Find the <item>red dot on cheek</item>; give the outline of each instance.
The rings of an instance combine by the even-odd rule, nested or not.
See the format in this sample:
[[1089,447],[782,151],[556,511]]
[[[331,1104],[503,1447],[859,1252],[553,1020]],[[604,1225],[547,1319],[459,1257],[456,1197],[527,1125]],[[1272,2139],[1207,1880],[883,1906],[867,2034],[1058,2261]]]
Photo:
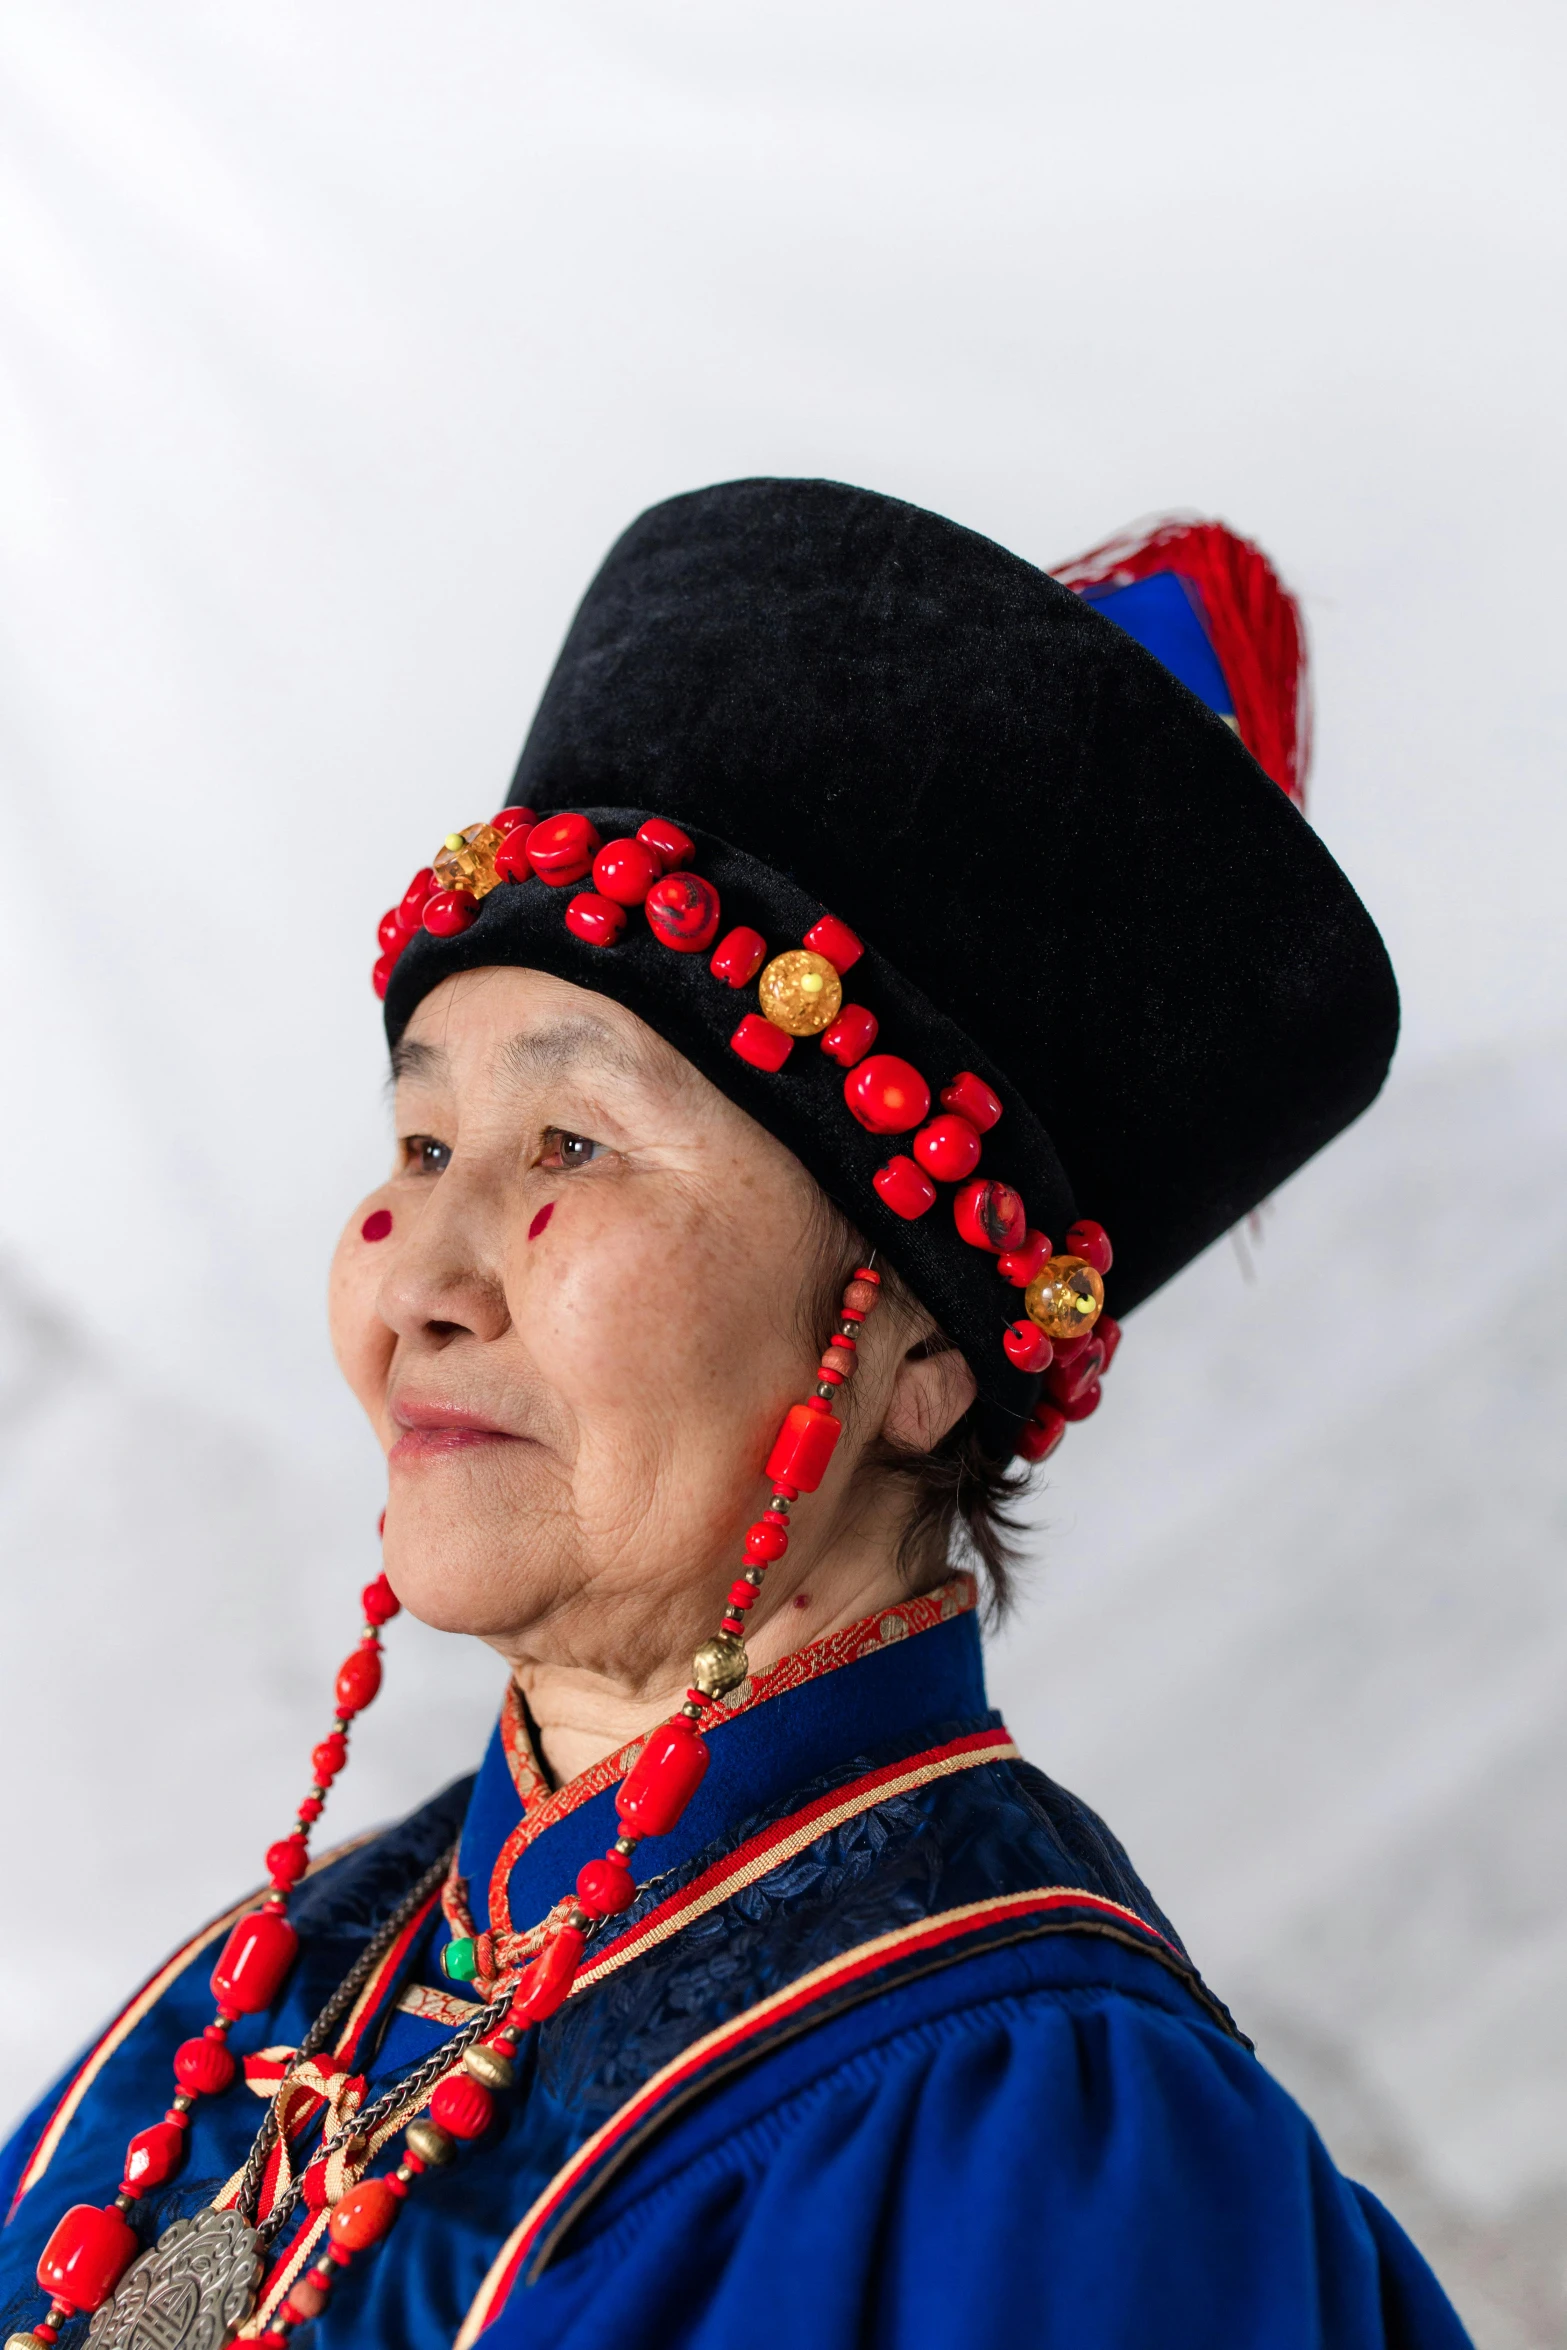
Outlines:
[[529,1226],[527,1237],[530,1242],[534,1239],[545,1229],[554,1212],[554,1204],[552,1201],[539,1210]]
[[795,1596],[793,1604],[798,1609],[804,1609],[810,1604],[808,1594],[801,1592]]
[[389,1235],[394,1224],[391,1212],[383,1208],[373,1211],[364,1221],[361,1228],[361,1237],[368,1242],[379,1242]]

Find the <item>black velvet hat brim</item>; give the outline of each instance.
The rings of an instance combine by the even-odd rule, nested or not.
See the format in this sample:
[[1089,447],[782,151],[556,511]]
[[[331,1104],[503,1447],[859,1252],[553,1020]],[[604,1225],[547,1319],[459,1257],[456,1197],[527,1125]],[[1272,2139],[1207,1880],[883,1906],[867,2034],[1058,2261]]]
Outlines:
[[[827,909],[849,923],[870,950],[845,987],[884,1019],[877,1047],[913,1060],[936,1089],[962,1066],[987,1076],[1007,1105],[981,1169],[1018,1185],[1033,1221],[1057,1238],[1073,1210],[1104,1223],[1116,1248],[1107,1302],[1123,1315],[1234,1223],[1362,1110],[1379,1089],[1397,1036],[1397,991],[1377,929],[1311,828],[1227,728],[1133,641],[1044,574],[974,533],[900,502],[831,483],[765,480],[722,485],[651,509],[614,548],[575,617],[509,794],[537,810],[601,811],[600,828],[656,812],[691,831],[729,923],[751,920],[777,953]],[[1036,1389],[1002,1357],[998,1335],[1020,1304],[989,1258],[958,1239],[946,1200],[913,1225],[884,1210],[868,1178],[904,1141],[867,1136],[842,1105],[842,1073],[805,1042],[775,1078],[750,1069],[726,1042],[756,994],[714,981],[704,956],[669,953],[635,916],[621,945],[597,950],[564,931],[564,893],[532,883],[493,891],[472,930],[451,941],[417,938],[396,968],[386,1005],[392,1036],[445,973],[484,962],[534,962],[627,1003],[793,1150],[910,1281],[974,1364],[992,1433],[1015,1428]]]

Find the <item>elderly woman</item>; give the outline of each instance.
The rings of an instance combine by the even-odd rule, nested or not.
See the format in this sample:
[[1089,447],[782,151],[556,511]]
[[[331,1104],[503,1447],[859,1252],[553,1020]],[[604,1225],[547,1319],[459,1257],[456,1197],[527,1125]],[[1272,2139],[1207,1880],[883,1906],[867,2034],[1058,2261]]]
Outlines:
[[[1006,1496],[1097,1401],[1123,1314],[1190,1260],[1372,1100],[1394,1045],[1397,996],[1376,930],[1293,804],[1294,616],[1254,552],[1212,530],[1121,549],[1065,586],[943,519],[836,484],[761,481],[682,497],[644,516],[613,551],[576,619],[501,814],[452,834],[383,925],[378,970],[396,1078],[396,1163],[348,1222],[331,1281],[337,1354],[388,1456],[385,1556],[294,1826],[266,1853],[267,1887],[187,1940],[23,2126],[9,2149],[2,2282],[14,2349],[78,2338],[132,2350],[212,2350],[231,2337],[390,2345],[972,2345],[1456,2345],[1464,2336],[1416,2252],[1268,2076],[1105,1827],[1019,1756],[986,1700],[970,1564],[1002,1588]],[[482,1768],[392,1830],[311,1863],[309,1847],[398,1608],[496,1647],[511,1677]]]

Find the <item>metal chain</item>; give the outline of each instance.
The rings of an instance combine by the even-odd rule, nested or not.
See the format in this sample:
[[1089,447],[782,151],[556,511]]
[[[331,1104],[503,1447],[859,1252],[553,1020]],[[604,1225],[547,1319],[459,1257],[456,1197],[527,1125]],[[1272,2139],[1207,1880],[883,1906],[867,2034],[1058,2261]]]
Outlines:
[[283,2090],[298,2067],[323,2048],[337,2025],[406,1925],[444,1880],[456,1851],[454,1845],[426,1872],[370,1940],[347,1974],[342,1978],[306,2032],[294,2054],[258,2130],[237,2191],[234,2207],[242,2219],[252,2223],[267,2160],[276,2136],[278,2107]]

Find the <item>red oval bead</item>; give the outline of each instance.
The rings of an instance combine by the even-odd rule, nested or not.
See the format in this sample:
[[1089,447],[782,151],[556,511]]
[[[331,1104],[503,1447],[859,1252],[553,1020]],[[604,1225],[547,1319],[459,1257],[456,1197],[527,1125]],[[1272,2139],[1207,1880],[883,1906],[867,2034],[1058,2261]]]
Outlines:
[[1113,1260],[1113,1252],[1109,1238],[1103,1226],[1091,1220],[1084,1219],[1073,1224],[1067,1232],[1064,1245],[1065,1252],[1081,1257],[1103,1276],[1110,1272]]
[[912,1151],[919,1164],[942,1181],[960,1181],[972,1174],[980,1159],[982,1148],[980,1134],[966,1117],[950,1113],[922,1128],[913,1140]]
[[1120,1343],[1122,1333],[1120,1323],[1102,1312],[1095,1325],[1093,1334],[1104,1347],[1104,1361],[1101,1374],[1109,1368]]
[[1074,1423],[1084,1420],[1096,1411],[1102,1398],[1102,1388],[1096,1378],[1068,1402],[1060,1404],[1058,1408],[1066,1421]]
[[401,1605],[384,1572],[365,1586],[361,1594],[361,1603],[367,1622],[379,1626],[396,1617],[400,1613]]
[[711,973],[733,988],[742,987],[755,977],[767,957],[767,943],[759,932],[746,926],[740,926],[728,932],[715,949],[710,960]]
[[825,957],[842,977],[860,959],[864,951],[862,943],[843,921],[831,915],[824,915],[804,935],[802,946]]
[[381,917],[377,933],[378,943],[384,954],[395,958],[405,942],[408,934],[402,926],[399,907],[392,907]]
[[983,1135],[1001,1119],[1003,1105],[993,1089],[971,1071],[962,1071],[942,1090],[939,1098],[943,1108],[963,1116]]
[[841,1424],[831,1413],[798,1403],[789,1410],[767,1461],[765,1474],[771,1484],[788,1483],[804,1493],[816,1491],[824,1475],[841,1432]]
[[78,2312],[95,2312],[108,2298],[140,2248],[134,2231],[119,2210],[80,2204],[69,2208],[54,2229],[37,2263],[36,2276],[40,2287]]
[[274,1843],[266,1850],[265,1865],[274,1884],[286,1888],[295,1884],[305,1875],[308,1865],[308,1854],[302,1837],[289,1836]]
[[1016,1368],[1027,1374],[1042,1372],[1050,1366],[1053,1352],[1052,1344],[1043,1331],[1028,1318],[1013,1323],[1004,1333],[1003,1346],[1008,1358]]
[[261,1909],[242,1918],[231,1931],[210,1979],[212,1993],[220,2008],[237,2015],[256,2013],[270,2005],[292,1965],[298,1946],[298,1936],[286,1917],[276,1909]]
[[382,1663],[378,1646],[373,1641],[366,1641],[350,1654],[339,1669],[335,1686],[336,1707],[341,1716],[355,1715],[371,1703],[380,1689],[382,1678]]
[[173,2061],[173,2069],[182,2089],[194,2095],[219,2095],[231,2085],[237,2074],[237,2060],[221,2039],[202,2036],[186,2040],[177,2048]]
[[376,961],[372,970],[372,985],[378,1001],[384,1001],[389,985],[396,958],[384,952]]
[[346,1737],[340,1730],[321,1740],[312,1750],[311,1761],[316,1785],[328,1785],[345,1766],[348,1752]]
[[709,1756],[705,1739],[688,1719],[679,1718],[659,1726],[649,1735],[640,1756],[616,1794],[616,1812],[628,1830],[642,1838],[663,1835],[676,1824],[706,1772]]
[[397,2219],[402,2199],[386,2179],[366,2179],[345,2193],[335,2206],[328,2224],[328,2232],[333,2242],[349,2250],[362,2250],[383,2239]]
[[1017,1450],[1029,1463],[1037,1463],[1048,1457],[1058,1446],[1065,1434],[1066,1419],[1059,1411],[1042,1406],[1031,1421],[1024,1424],[1017,1439]]
[[433,868],[421,868],[410,883],[398,907],[398,917],[404,932],[410,936],[421,926],[423,907],[436,888]]
[[845,1102],[859,1123],[875,1134],[903,1133],[922,1124],[930,1108],[930,1089],[921,1075],[910,1063],[894,1055],[876,1054],[852,1069],[844,1084]]
[[534,826],[528,825],[517,827],[503,839],[495,854],[495,866],[498,877],[504,882],[515,884],[529,882],[534,876],[534,869],[528,857],[528,845]]
[[473,2139],[483,2134],[493,2119],[493,2100],[487,2088],[464,2071],[458,2070],[442,2080],[434,2091],[429,2108],[432,2119],[459,2139]]
[[835,1022],[825,1031],[820,1040],[822,1050],[843,1067],[852,1068],[871,1049],[878,1033],[878,1021],[864,1006],[845,1004]]
[[568,813],[546,819],[527,833],[525,853],[528,863],[539,877],[553,886],[562,886],[580,879],[588,873],[601,842],[595,827],[582,814]]
[[660,818],[651,818],[639,826],[636,839],[658,858],[662,869],[667,872],[690,863],[695,855],[695,847],[690,837],[677,825]]
[[936,1186],[911,1158],[899,1154],[872,1176],[873,1187],[886,1205],[902,1218],[912,1220],[926,1213],[937,1198]]
[[613,946],[626,928],[627,915],[623,906],[595,893],[583,892],[574,896],[566,908],[565,925],[573,934],[598,947]]
[[748,1528],[744,1542],[745,1556],[760,1563],[772,1562],[784,1555],[788,1547],[788,1534],[783,1526],[760,1519]]
[[1095,1335],[1082,1349],[1074,1349],[1072,1359],[1065,1363],[1055,1362],[1047,1375],[1046,1390],[1051,1402],[1064,1410],[1081,1396],[1089,1386],[1097,1382],[1103,1371],[1106,1357],[1103,1347]]
[[595,855],[591,868],[594,887],[600,896],[623,907],[640,906],[663,869],[661,862],[645,844],[633,838],[623,837],[607,842]]
[[423,928],[432,935],[442,937],[459,935],[469,927],[478,916],[478,900],[465,889],[438,890],[426,901],[422,916]]
[[636,1885],[629,1870],[621,1859],[606,1857],[588,1861],[577,1874],[576,1887],[578,1900],[591,1917],[607,1917],[619,1914],[629,1907],[636,1895]]
[[1021,1244],[1002,1253],[998,1262],[998,1271],[1010,1284],[1025,1288],[1033,1281],[1052,1252],[1051,1241],[1045,1233],[1033,1228],[1027,1230]]
[[759,1014],[747,1014],[730,1039],[731,1049],[749,1064],[769,1074],[777,1073],[783,1066],[793,1047],[792,1037]]
[[[523,1974],[508,2010],[507,2029],[519,2032],[548,2018],[562,2005],[569,1993],[586,1943],[580,1929],[567,1925],[558,1927],[548,1943]],[[639,1828],[641,1834],[657,1832]]]
[[127,2148],[122,2183],[123,2190],[137,2196],[145,2190],[165,2183],[179,2168],[185,2149],[185,2132],[177,2125],[164,2121],[152,2125],[133,2136]]
[[525,832],[533,828],[539,819],[531,808],[518,806],[502,809],[489,820],[491,827],[508,839],[519,831]]
[[708,949],[717,933],[720,917],[720,901],[716,889],[700,875],[671,871],[651,887],[645,902],[645,913],[650,927],[663,944],[678,952],[692,953]]
[[1020,1196],[1007,1184],[976,1178],[965,1184],[954,1200],[954,1219],[960,1235],[972,1245],[999,1253],[1016,1248],[1026,1235],[1026,1214]]

